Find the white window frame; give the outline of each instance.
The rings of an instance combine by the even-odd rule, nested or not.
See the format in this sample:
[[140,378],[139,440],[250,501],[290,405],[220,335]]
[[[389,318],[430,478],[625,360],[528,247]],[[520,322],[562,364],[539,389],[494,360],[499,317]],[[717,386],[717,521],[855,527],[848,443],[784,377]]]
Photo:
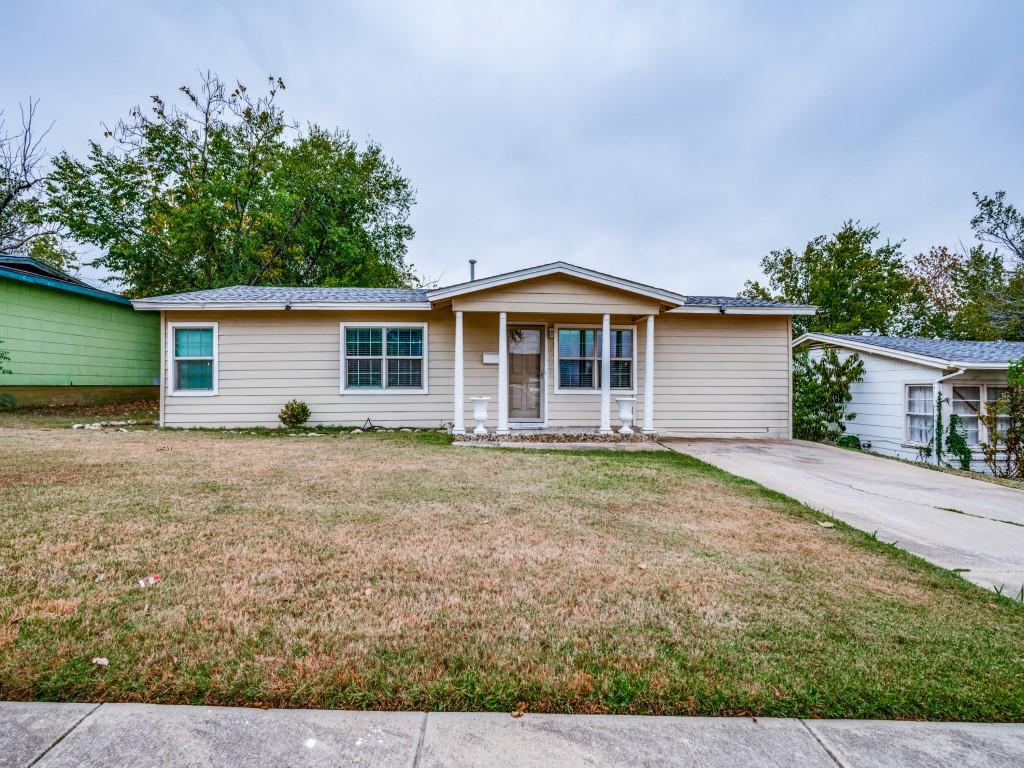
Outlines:
[[[599,381],[595,382],[595,388],[562,388],[560,384],[560,356],[559,333],[561,329],[572,330],[579,330],[596,329],[599,335],[603,328],[603,324],[563,323],[554,325],[554,387],[553,392],[557,394],[578,395],[600,395],[602,388]],[[619,388],[611,387],[611,392],[620,395],[635,395],[637,374],[636,370],[637,362],[637,326],[633,325],[611,325],[609,330],[632,330],[632,353],[630,358],[631,368],[631,388]],[[602,356],[597,356],[595,360],[600,361]]]
[[[217,321],[172,321],[168,323],[167,340],[167,351],[168,391],[165,396],[174,397],[208,397],[217,395],[219,386],[219,325]],[[213,349],[212,390],[178,390],[177,381],[175,347],[175,330],[180,328],[209,329],[213,330]]]
[[949,414],[944,414],[944,418],[946,422],[944,426],[944,431],[948,431],[949,416],[954,413],[953,406],[954,388],[965,387],[975,387],[979,388],[979,408],[978,431],[978,441],[974,443],[968,443],[968,447],[975,448],[979,447],[982,441],[987,441],[987,433],[983,422],[980,417],[986,410],[986,384],[983,382],[954,380],[950,382],[949,397]]
[[908,407],[909,401],[909,392],[910,388],[928,388],[930,393],[932,413],[930,414],[932,419],[932,441],[934,441],[935,421],[935,405],[934,401],[935,395],[933,383],[916,383],[912,382],[904,385],[903,409],[904,411],[904,445],[910,447],[922,447],[930,444],[915,441],[910,438],[910,416],[919,416],[928,414],[914,414],[910,412]]
[[[990,387],[1000,389],[1009,390],[1009,382],[1004,384],[996,383],[987,383],[982,385],[983,389],[982,393],[983,397],[982,405],[985,413],[987,416],[990,402],[988,391]],[[992,439],[988,432],[987,426],[982,421],[979,431],[979,440],[980,438],[983,431],[985,436],[985,441],[991,443]],[[1001,418],[1008,418],[1008,416]]]
[[[979,406],[979,415],[986,415],[988,411],[988,388],[1008,388],[1008,383],[968,380],[962,381],[956,380],[955,387],[978,387],[980,399]],[[978,448],[982,442],[990,442],[991,438],[984,422],[979,417],[978,442],[969,444],[973,448]],[[953,386],[952,381],[949,391],[949,413],[952,414]],[[945,416],[948,426],[948,415]]]
[[[341,395],[388,395],[393,396],[410,395],[428,395],[429,363],[428,322],[403,322],[399,321],[385,322],[365,322],[340,322],[339,327],[340,376],[339,389]],[[347,388],[346,328],[382,328],[382,384],[380,388]],[[387,329],[416,328],[422,329],[422,343],[423,347],[422,362],[422,388],[387,387]]]

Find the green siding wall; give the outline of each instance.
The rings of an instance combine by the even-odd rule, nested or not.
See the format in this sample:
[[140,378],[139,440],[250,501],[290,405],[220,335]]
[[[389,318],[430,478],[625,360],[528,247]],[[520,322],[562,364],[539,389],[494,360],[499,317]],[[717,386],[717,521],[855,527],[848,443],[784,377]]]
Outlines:
[[12,359],[5,366],[13,371],[11,375],[0,375],[0,386],[59,386],[76,385],[139,386],[152,385],[159,375],[159,314],[152,312],[138,312],[128,306],[0,277],[0,341]]

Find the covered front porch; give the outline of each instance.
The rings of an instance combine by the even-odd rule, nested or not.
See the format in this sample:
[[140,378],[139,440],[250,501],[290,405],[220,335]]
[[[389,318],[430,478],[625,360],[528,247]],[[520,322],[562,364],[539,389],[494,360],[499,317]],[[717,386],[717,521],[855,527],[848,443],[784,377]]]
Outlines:
[[587,313],[574,306],[571,312],[491,312],[454,308],[454,330],[452,434],[460,436],[471,434],[503,437],[529,434],[566,435],[629,436],[654,435],[655,313],[640,315],[607,312]]

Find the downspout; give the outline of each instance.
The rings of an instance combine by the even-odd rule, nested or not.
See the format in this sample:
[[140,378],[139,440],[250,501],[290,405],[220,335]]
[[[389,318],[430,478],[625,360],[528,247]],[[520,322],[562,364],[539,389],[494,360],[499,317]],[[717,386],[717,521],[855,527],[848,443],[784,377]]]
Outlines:
[[[961,367],[953,373],[941,376],[933,382],[933,408],[937,403],[938,399],[941,395],[942,384],[948,380],[962,375],[966,372],[966,368]],[[933,435],[940,435],[940,426],[945,432],[945,425],[940,425],[939,420],[941,416],[938,408],[936,408],[935,419],[935,424],[933,424]],[[940,466],[941,446],[935,446],[934,454],[934,462],[936,466]]]

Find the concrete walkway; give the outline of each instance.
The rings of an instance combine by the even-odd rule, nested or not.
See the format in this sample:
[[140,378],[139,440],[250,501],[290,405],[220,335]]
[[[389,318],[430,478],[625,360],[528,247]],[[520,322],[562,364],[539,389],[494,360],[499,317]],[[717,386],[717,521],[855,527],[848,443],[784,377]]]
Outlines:
[[666,440],[665,445],[792,497],[864,531],[877,533],[879,537],[947,569],[960,569],[964,577],[987,588],[1001,586],[1006,594],[1017,594],[1024,583],[1024,491],[862,453],[802,441]]
[[709,768],[844,768],[946,766],[961,768],[1014,768],[1024,765],[1024,726],[857,721],[810,721],[782,719],[535,715],[514,718],[507,714],[279,710],[116,704],[0,703],[0,768],[67,768],[196,766],[234,768],[287,768],[294,766],[409,768],[542,768],[682,766]]

